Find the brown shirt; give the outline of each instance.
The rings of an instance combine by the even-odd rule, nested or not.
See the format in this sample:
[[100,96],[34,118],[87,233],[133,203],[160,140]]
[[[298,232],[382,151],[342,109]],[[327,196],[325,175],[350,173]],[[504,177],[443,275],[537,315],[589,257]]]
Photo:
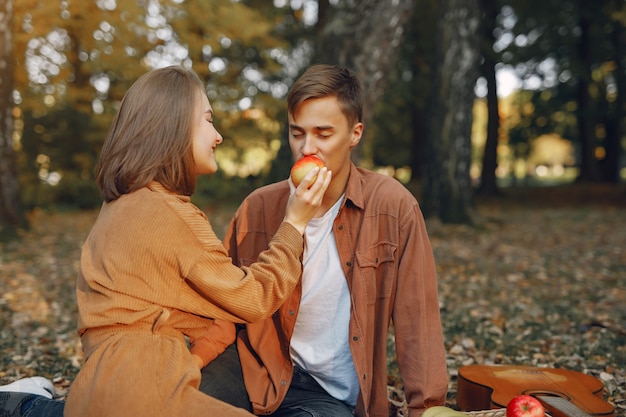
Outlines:
[[[344,200],[332,228],[352,300],[349,332],[353,360],[360,383],[360,394],[356,409],[356,416],[388,417],[387,384],[387,339],[389,323],[393,321],[399,367],[411,416],[419,416],[425,407],[444,404],[448,380],[438,298],[435,264],[423,217],[417,202],[404,186],[394,179],[352,166]],[[301,291],[299,284],[292,295],[271,318],[247,325],[245,330],[239,332],[238,345],[246,386],[256,414],[269,414],[275,411],[285,396],[293,373],[293,367],[289,352],[289,345],[297,315]],[[289,194],[289,184],[285,181],[256,190],[244,200],[225,236],[225,244],[234,262],[241,266],[250,265],[267,246],[279,226]]]
[[125,416],[250,415],[244,411],[215,400],[199,391],[200,371],[189,351],[185,337],[198,342],[197,353],[203,355],[212,349],[203,337],[210,332],[225,345],[234,337],[232,326],[214,326],[213,318],[240,323],[265,319],[280,306],[296,284],[301,270],[300,256],[303,250],[303,237],[291,224],[283,223],[267,251],[259,257],[259,263],[242,268],[234,266],[221,242],[214,233],[204,213],[191,203],[189,197],[170,194],[158,183],[153,184],[104,205],[83,247],[77,284],[78,324],[86,360],[71,388],[65,410],[65,416]]

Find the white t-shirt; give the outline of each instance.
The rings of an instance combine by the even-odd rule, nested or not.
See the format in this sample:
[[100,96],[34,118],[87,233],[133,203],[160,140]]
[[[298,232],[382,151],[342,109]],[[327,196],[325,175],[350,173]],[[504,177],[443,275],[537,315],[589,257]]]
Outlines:
[[294,362],[305,370],[333,397],[355,407],[359,391],[359,385],[349,345],[350,293],[340,264],[332,227],[343,197],[323,216],[312,219],[308,224],[305,231],[305,247],[303,259],[302,296],[291,344],[291,355]]

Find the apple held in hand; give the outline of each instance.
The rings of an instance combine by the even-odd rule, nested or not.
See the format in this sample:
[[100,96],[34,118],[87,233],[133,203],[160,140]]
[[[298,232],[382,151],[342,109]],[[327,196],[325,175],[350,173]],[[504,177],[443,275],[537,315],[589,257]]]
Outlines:
[[506,417],[544,417],[545,413],[544,407],[538,399],[529,395],[518,395],[509,401],[506,408]]
[[[295,162],[291,169],[290,176],[293,183],[297,187],[309,171],[316,167],[323,168],[324,164],[322,160],[316,156],[312,155],[308,155],[301,158]],[[315,176],[313,180],[315,182]]]

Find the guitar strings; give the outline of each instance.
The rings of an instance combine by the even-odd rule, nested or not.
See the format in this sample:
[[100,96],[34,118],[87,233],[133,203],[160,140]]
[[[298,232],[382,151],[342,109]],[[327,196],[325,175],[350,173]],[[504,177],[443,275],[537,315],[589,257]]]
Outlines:
[[564,396],[571,404],[576,406],[579,410],[584,412],[589,416],[591,412],[589,408],[568,394],[568,390],[564,388],[558,380],[552,377],[552,374],[548,368],[544,370],[540,368],[542,370],[524,370],[527,372],[531,373],[533,378],[537,379],[539,383],[542,382],[547,386],[556,386],[559,388],[559,392],[554,391],[550,390],[546,390],[545,394],[555,393],[556,394],[560,394],[559,396],[562,400]]

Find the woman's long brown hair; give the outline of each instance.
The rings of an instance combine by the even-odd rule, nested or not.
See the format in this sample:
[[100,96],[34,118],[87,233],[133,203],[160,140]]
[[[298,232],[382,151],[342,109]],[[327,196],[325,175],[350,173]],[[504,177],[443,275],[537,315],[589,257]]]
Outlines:
[[130,193],[144,187],[152,181],[157,181],[169,190],[184,195],[190,195],[194,192],[196,180],[191,142],[191,120],[200,104],[200,95],[205,93],[205,86],[194,72],[178,66],[173,66],[153,70],[143,75],[132,85],[125,95],[102,148],[97,168],[97,183],[103,198],[107,202],[113,201],[124,194]]

